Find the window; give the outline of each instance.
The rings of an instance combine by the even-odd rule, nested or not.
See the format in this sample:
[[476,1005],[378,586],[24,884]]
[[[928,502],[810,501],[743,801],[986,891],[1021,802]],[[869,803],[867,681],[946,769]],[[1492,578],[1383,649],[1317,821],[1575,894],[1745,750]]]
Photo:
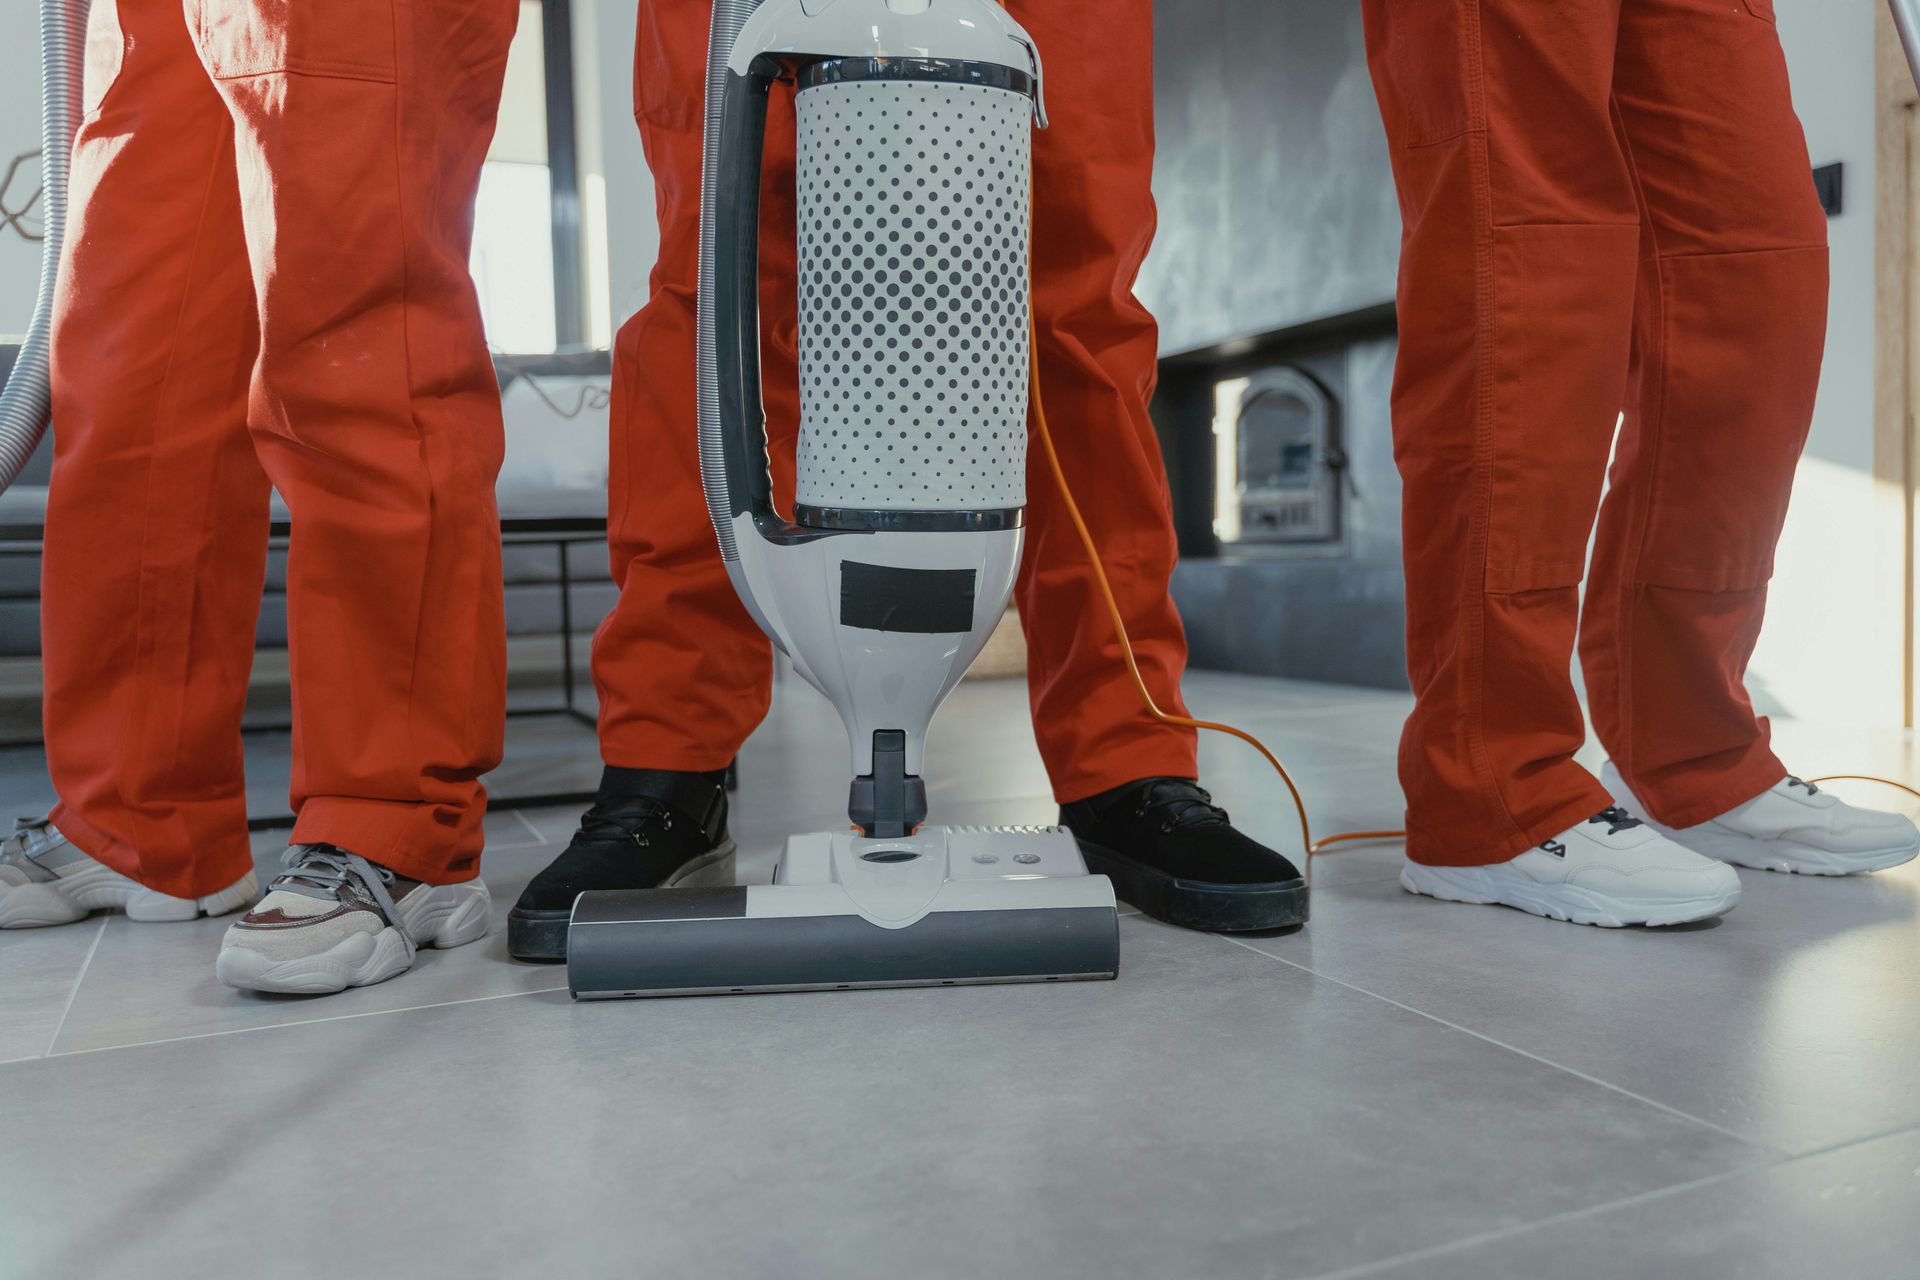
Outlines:
[[[521,0],[519,25],[510,50],[498,125],[481,174],[470,263],[490,346],[503,355],[541,354],[586,343],[606,345],[605,288],[586,291],[582,265],[581,186],[575,125],[571,0]],[[605,186],[588,175],[596,194]]]

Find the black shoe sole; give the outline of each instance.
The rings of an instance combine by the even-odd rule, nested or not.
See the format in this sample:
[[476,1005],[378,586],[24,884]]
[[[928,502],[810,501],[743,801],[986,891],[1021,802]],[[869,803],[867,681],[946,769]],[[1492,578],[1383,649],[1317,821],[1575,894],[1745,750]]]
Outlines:
[[[508,946],[510,956],[516,960],[544,963],[563,962],[567,957],[567,939],[571,910],[529,909],[517,905],[508,912]],[[660,886],[604,886],[610,888],[703,886],[716,884],[729,885],[735,881],[736,846],[730,836],[720,845],[683,865]]]
[[571,911],[526,911],[516,906],[508,913],[508,945],[510,957],[517,960],[547,963],[564,962],[567,952],[567,934]]
[[1222,933],[1266,931],[1303,925],[1309,920],[1309,889],[1304,878],[1260,884],[1223,884],[1178,878],[1126,858],[1112,850],[1085,840],[1078,840],[1089,871],[1107,876],[1114,884],[1117,896],[1157,919],[1183,928]]

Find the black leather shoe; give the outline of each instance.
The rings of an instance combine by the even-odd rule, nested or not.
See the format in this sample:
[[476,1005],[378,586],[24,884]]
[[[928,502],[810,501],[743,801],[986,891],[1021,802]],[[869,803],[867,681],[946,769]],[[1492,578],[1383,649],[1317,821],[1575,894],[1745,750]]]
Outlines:
[[1140,780],[1062,807],[1060,822],[1075,834],[1090,870],[1110,877],[1119,896],[1155,918],[1183,927],[1220,932],[1268,930],[1304,924],[1309,916],[1309,888],[1299,870],[1287,858],[1237,831],[1205,790],[1192,780],[1157,776]]
[[509,951],[516,960],[561,961],[566,958],[567,927],[575,898],[583,891],[733,884],[736,845],[727,832],[727,801],[722,772],[698,773],[606,768],[596,803],[586,812],[567,849],[531,881],[507,916]]

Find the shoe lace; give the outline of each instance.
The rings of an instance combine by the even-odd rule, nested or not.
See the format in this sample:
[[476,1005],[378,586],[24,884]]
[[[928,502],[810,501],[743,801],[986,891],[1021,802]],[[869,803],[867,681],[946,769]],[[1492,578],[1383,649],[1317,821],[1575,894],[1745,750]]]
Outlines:
[[1804,781],[1796,776],[1789,775],[1786,779],[1786,784],[1790,787],[1800,787],[1805,789],[1809,795],[1817,795],[1821,793],[1819,788],[1816,784]]
[[287,869],[272,881],[268,889],[285,891],[323,900],[337,900],[348,887],[357,888],[380,909],[390,924],[400,926],[401,920],[389,888],[396,878],[394,871],[331,845],[311,844],[290,847],[283,856],[282,865]]
[[1589,825],[1604,822],[1608,824],[1608,836],[1615,835],[1623,831],[1642,826],[1642,821],[1634,817],[1624,808],[1617,806],[1611,806],[1602,810],[1587,820]]
[[1151,780],[1141,788],[1135,799],[1134,812],[1135,819],[1144,819],[1156,813],[1161,814],[1160,830],[1165,833],[1181,827],[1229,823],[1229,816],[1226,811],[1213,803],[1210,793],[1191,780],[1167,778]]
[[638,796],[614,798],[598,801],[584,814],[575,836],[576,840],[604,843],[629,841],[641,848],[649,847],[654,825],[663,833],[673,829],[675,818],[674,811],[664,802],[652,797]]

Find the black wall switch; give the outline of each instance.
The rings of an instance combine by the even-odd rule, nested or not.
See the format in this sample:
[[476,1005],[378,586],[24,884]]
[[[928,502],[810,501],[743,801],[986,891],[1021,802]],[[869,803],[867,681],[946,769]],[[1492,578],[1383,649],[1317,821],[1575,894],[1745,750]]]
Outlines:
[[1843,163],[1838,162],[1816,168],[1813,173],[1815,188],[1823,209],[1830,216],[1839,215],[1843,210]]

